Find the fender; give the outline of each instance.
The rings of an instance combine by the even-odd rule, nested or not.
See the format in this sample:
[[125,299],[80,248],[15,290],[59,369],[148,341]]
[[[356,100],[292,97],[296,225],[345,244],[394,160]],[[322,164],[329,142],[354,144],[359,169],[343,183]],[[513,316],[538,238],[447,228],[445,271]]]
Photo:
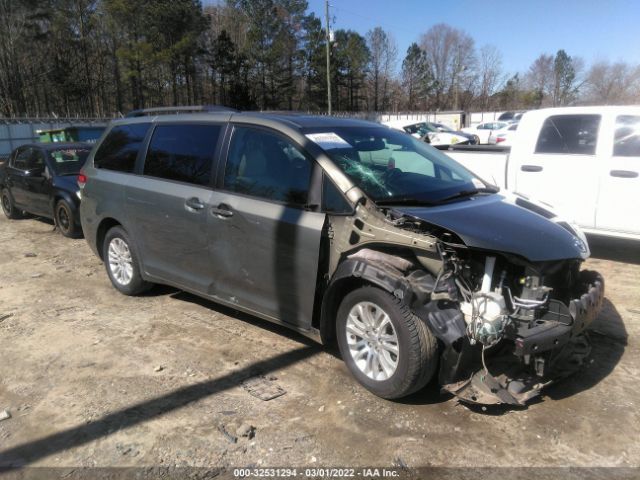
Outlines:
[[54,210],[56,204],[59,199],[63,199],[68,203],[71,208],[74,215],[75,221],[77,225],[80,225],[79,214],[79,199],[75,195],[71,193],[66,190],[61,189],[54,186],[53,190],[51,194],[49,203],[50,209],[52,213],[52,218],[55,218]]
[[[415,314],[425,321],[432,333],[447,344],[460,337],[460,330],[464,331],[460,324],[462,318],[461,314],[455,318],[442,317],[439,306],[441,302],[431,301],[431,294],[434,290],[435,277],[422,269],[414,269],[407,273],[411,263],[401,258],[379,252],[372,252],[379,257],[374,259],[363,256],[352,255],[339,264],[323,296],[321,308],[321,319],[320,330],[323,343],[327,342],[333,338],[334,332],[335,316],[345,288],[349,290],[364,284],[372,284],[401,299],[412,308]],[[432,309],[427,308],[432,305]]]

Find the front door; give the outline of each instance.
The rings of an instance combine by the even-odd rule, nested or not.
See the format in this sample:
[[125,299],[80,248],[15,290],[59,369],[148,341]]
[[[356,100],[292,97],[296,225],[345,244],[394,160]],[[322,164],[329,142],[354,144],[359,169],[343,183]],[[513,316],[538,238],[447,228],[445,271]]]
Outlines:
[[608,131],[614,131],[613,138],[607,140],[613,140],[613,145],[607,147],[607,154],[603,158],[603,166],[601,170],[599,194],[596,215],[596,228],[600,230],[610,230],[625,233],[640,235],[640,216],[635,209],[640,199],[640,115],[621,115],[612,120],[616,123]]
[[7,185],[15,203],[19,207],[27,209],[28,205],[28,199],[25,179],[27,175],[28,167],[33,150],[31,147],[20,147],[13,156],[7,169]]
[[597,154],[598,144],[597,140],[601,119],[600,115],[570,114],[572,115],[555,115],[546,119],[541,129],[533,155],[515,158],[508,168],[517,168],[515,186],[513,190],[551,205],[558,214],[586,228],[593,228],[595,224],[595,212],[598,186],[599,158]]
[[216,274],[210,294],[222,300],[305,329],[311,326],[316,288],[321,234],[326,215],[314,211],[307,205],[311,175],[316,163],[305,155],[299,147],[279,133],[255,127],[235,126],[230,143],[224,173],[218,183],[220,190],[214,192],[208,218],[211,257]]
[[26,200],[31,209],[30,212],[48,217],[53,217],[53,211],[50,204],[51,182],[51,172],[46,171],[45,155],[43,151],[37,148],[32,148],[32,150],[27,170],[28,172],[24,178]]

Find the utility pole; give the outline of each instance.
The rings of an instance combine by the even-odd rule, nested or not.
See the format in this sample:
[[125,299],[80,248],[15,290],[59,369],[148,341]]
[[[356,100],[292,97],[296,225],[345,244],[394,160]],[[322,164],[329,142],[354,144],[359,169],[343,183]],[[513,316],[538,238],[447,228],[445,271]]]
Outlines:
[[329,13],[329,1],[325,0],[325,8],[326,30],[326,59],[327,81],[327,92],[328,110],[328,114],[331,115],[332,111],[331,85],[330,62],[330,36]]

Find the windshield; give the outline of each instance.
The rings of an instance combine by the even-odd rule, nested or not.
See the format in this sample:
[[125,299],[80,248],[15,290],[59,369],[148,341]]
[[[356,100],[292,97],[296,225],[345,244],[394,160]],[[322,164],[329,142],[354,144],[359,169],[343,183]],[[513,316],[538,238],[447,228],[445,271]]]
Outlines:
[[74,175],[79,173],[87,158],[90,152],[90,148],[78,147],[80,148],[69,148],[68,147],[49,151],[50,162],[55,174],[58,175]]
[[408,133],[412,134],[416,134],[420,137],[424,137],[428,133],[432,133],[438,131],[434,127],[429,124],[425,122],[421,122],[423,123],[418,123],[410,125],[404,127],[404,130]]
[[338,167],[360,188],[373,200],[380,204],[395,202],[423,204],[436,203],[466,193],[495,188],[486,184],[456,162],[438,150],[410,136],[387,128],[386,127],[348,127],[312,129],[305,132],[308,138],[324,149]]
[[457,133],[456,131],[449,127],[443,124],[435,124],[437,128],[441,131],[453,133]]

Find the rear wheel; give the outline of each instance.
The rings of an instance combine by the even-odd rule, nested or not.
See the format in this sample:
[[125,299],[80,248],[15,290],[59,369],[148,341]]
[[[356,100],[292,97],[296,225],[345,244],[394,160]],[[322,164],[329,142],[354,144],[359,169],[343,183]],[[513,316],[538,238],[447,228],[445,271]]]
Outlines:
[[108,275],[114,287],[122,293],[126,295],[137,295],[151,288],[152,284],[142,279],[137,255],[127,233],[122,227],[117,226],[112,228],[107,233],[103,245],[103,258]]
[[71,207],[65,200],[59,200],[55,206],[54,217],[56,225],[63,236],[71,238],[76,238],[80,236],[81,231],[77,224],[75,216]]
[[4,213],[7,218],[12,219],[18,219],[23,217],[22,212],[16,208],[13,199],[9,190],[6,188],[2,190],[1,197],[2,208]]
[[351,372],[361,384],[378,396],[389,399],[400,398],[415,392],[425,386],[433,376],[437,365],[437,342],[424,322],[414,314],[402,300],[376,287],[366,286],[353,291],[346,296],[339,307],[337,321],[337,332],[339,348],[343,359]]

